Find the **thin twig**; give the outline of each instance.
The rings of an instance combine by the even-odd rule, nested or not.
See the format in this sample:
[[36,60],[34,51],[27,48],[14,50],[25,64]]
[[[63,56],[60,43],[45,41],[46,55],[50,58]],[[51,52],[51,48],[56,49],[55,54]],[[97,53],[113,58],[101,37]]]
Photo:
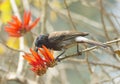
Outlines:
[[119,70],[120,70],[120,66],[115,65],[106,63],[98,62],[88,62],[91,64],[95,65],[99,65],[106,66],[118,69]]
[[113,80],[107,71],[100,65],[102,69],[103,72],[105,73],[112,83],[113,84],[115,84],[114,80]]
[[[110,24],[113,28],[113,30],[114,30],[116,35],[119,36],[120,34],[118,30],[115,26],[115,25],[111,19],[109,14],[105,11],[107,19],[109,20]],[[112,13],[111,14],[115,19],[116,22],[119,26],[120,28],[120,24],[117,18],[118,17],[114,17],[116,16]]]
[[[109,82],[110,80],[102,80],[104,81],[100,81],[100,84],[104,83],[105,82]],[[115,77],[111,79],[111,80],[115,80],[115,79],[120,77],[120,75],[119,75]],[[118,83],[117,82],[117,84],[118,84]]]
[[103,14],[103,7],[104,9],[102,0],[100,0],[100,8],[101,20],[103,27],[105,35],[108,41],[109,40],[110,40],[107,30],[105,25],[104,18],[104,14],[103,16],[104,12]]
[[[114,84],[114,81],[113,80],[104,67],[100,65],[100,67],[105,74],[110,78],[111,81],[112,79],[113,84]],[[100,61],[98,57],[96,55],[95,58],[96,60],[94,61]],[[92,52],[90,52],[92,55],[93,57],[94,53]]]
[[72,19],[69,8],[67,4],[66,0],[64,0],[65,8],[66,6],[68,16],[72,25],[74,31],[75,30],[77,29]]
[[[114,81],[113,80],[104,67],[100,65],[100,67],[102,70],[110,79],[109,82],[111,80],[113,83],[114,84]],[[96,59],[95,61],[97,61],[95,62],[100,61],[98,57],[96,56],[93,57]],[[93,55],[92,56],[95,54],[92,52],[89,52]]]
[[41,28],[41,33],[46,33],[46,25],[47,13],[48,0],[44,0],[43,3],[42,12],[43,10],[41,20],[42,23]]
[[[67,56],[64,57],[59,59],[60,61],[68,58],[74,57],[79,55],[80,54],[77,53]],[[81,51],[82,53],[87,52],[93,50],[97,48],[97,46],[93,46],[95,47],[92,47],[85,49]],[[120,42],[120,38],[118,38],[118,39],[106,42],[107,43],[102,43],[106,45],[108,44],[117,43],[115,42]],[[113,51],[113,50],[112,49],[112,51]]]
[[90,74],[94,73],[92,71],[92,70],[91,66],[89,62],[89,58],[87,57],[89,57],[88,53],[90,52],[86,52],[86,60],[88,67]]
[[16,49],[12,48],[7,45],[5,40],[1,37],[0,38],[1,38],[1,42],[0,43],[7,48],[13,51],[20,52],[24,52],[25,54],[25,51],[24,50]]
[[[118,65],[119,66],[115,65],[106,63],[100,62],[89,61],[90,64],[94,65],[98,65],[103,66],[110,67],[120,70],[120,66]],[[67,60],[79,63],[87,63],[85,59],[84,62],[82,59],[82,61],[79,59],[73,58],[75,59],[69,59]]]
[[25,52],[24,50],[16,49],[9,47],[7,44],[3,43],[1,44],[3,45],[9,49],[13,51],[20,52],[26,53]]
[[[81,21],[91,26],[92,26],[97,29],[101,29],[102,27],[103,26],[99,23],[84,16],[79,14],[77,14],[73,12],[71,12],[71,16],[74,20]],[[53,10],[57,13],[63,15],[67,17],[68,16],[66,10],[62,9],[63,10],[59,10],[53,6],[51,5],[53,4],[49,4],[49,5],[51,8]],[[111,29],[111,27],[109,26],[106,27],[109,29]]]

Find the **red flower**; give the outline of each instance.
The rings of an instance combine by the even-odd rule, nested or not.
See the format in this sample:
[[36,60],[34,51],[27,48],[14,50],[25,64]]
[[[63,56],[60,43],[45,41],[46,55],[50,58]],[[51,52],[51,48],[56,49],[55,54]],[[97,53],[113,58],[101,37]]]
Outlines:
[[38,48],[40,49],[38,49],[43,56],[44,56],[46,63],[46,64],[48,67],[52,67],[56,65],[56,62],[53,55],[53,53],[52,49],[50,53],[50,49],[49,51],[43,44],[42,47],[43,49]]
[[23,55],[24,59],[27,60],[32,67],[31,70],[36,73],[36,74],[40,76],[46,73],[47,67],[45,64],[45,61],[41,58],[39,54],[31,49],[30,50],[32,54],[32,55],[28,53],[25,53],[25,55]]
[[22,22],[15,16],[12,17],[13,21],[14,22],[8,22],[9,26],[7,26],[5,27],[5,31],[8,32],[9,35],[13,37],[19,37],[23,35],[27,32],[29,31],[39,22],[40,18],[37,18],[32,24],[28,24],[30,23],[31,16],[31,12],[26,12],[25,10],[23,18],[23,22]]
[[53,52],[51,52],[44,46],[43,45],[41,50],[39,47],[40,54],[39,54],[31,49],[30,50],[32,54],[26,53],[25,54],[23,57],[24,57],[24,59],[28,61],[31,66],[32,64],[32,71],[36,73],[36,74],[40,76],[46,73],[46,71],[48,67],[52,67],[56,65],[56,62],[53,56]]

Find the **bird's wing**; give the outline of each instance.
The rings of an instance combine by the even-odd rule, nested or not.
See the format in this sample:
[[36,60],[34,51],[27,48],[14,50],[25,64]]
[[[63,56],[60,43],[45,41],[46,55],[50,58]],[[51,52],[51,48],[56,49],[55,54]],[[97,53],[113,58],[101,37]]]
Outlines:
[[50,42],[55,42],[64,41],[74,38],[78,36],[85,36],[89,34],[85,32],[71,31],[56,31],[58,32],[54,32],[50,33],[48,38]]

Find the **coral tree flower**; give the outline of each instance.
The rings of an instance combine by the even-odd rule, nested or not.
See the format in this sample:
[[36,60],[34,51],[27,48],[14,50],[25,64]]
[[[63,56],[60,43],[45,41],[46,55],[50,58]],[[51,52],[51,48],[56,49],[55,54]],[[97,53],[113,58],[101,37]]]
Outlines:
[[35,27],[38,22],[39,22],[40,18],[37,18],[34,22],[30,24],[31,14],[31,12],[25,12],[27,11],[24,12],[23,21],[21,21],[17,18],[19,17],[14,16],[12,17],[13,21],[14,22],[8,22],[9,26],[7,26],[5,27],[5,31],[8,32],[9,35],[13,37],[19,37],[23,35],[27,32],[29,31],[34,27]]
[[53,52],[51,52],[44,46],[41,47],[43,48],[38,50],[40,51],[39,54],[31,49],[30,50],[32,54],[26,53],[25,54],[24,56],[23,54],[24,59],[27,60],[32,67],[31,70],[36,73],[36,74],[40,76],[46,73],[48,67],[52,67],[56,65],[56,62],[53,56]]
[[45,61],[41,58],[39,54],[31,49],[30,50],[32,54],[26,53],[25,54],[24,56],[23,54],[24,59],[27,60],[32,67],[31,70],[36,73],[36,74],[40,76],[46,73],[47,66],[45,65]]
[[42,46],[43,49],[39,48],[38,49],[43,56],[44,56],[46,64],[48,67],[52,67],[56,65],[56,62],[53,55],[53,51],[51,49],[51,53],[49,49],[47,49],[43,44]]

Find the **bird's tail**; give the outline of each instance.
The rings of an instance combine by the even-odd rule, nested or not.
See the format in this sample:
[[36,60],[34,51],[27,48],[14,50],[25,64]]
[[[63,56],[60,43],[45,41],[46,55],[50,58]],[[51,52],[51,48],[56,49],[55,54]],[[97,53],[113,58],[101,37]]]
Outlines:
[[84,37],[79,36],[75,38],[75,41],[78,43],[87,43],[92,45],[99,46],[106,48],[108,46],[104,44],[103,43],[91,40]]

